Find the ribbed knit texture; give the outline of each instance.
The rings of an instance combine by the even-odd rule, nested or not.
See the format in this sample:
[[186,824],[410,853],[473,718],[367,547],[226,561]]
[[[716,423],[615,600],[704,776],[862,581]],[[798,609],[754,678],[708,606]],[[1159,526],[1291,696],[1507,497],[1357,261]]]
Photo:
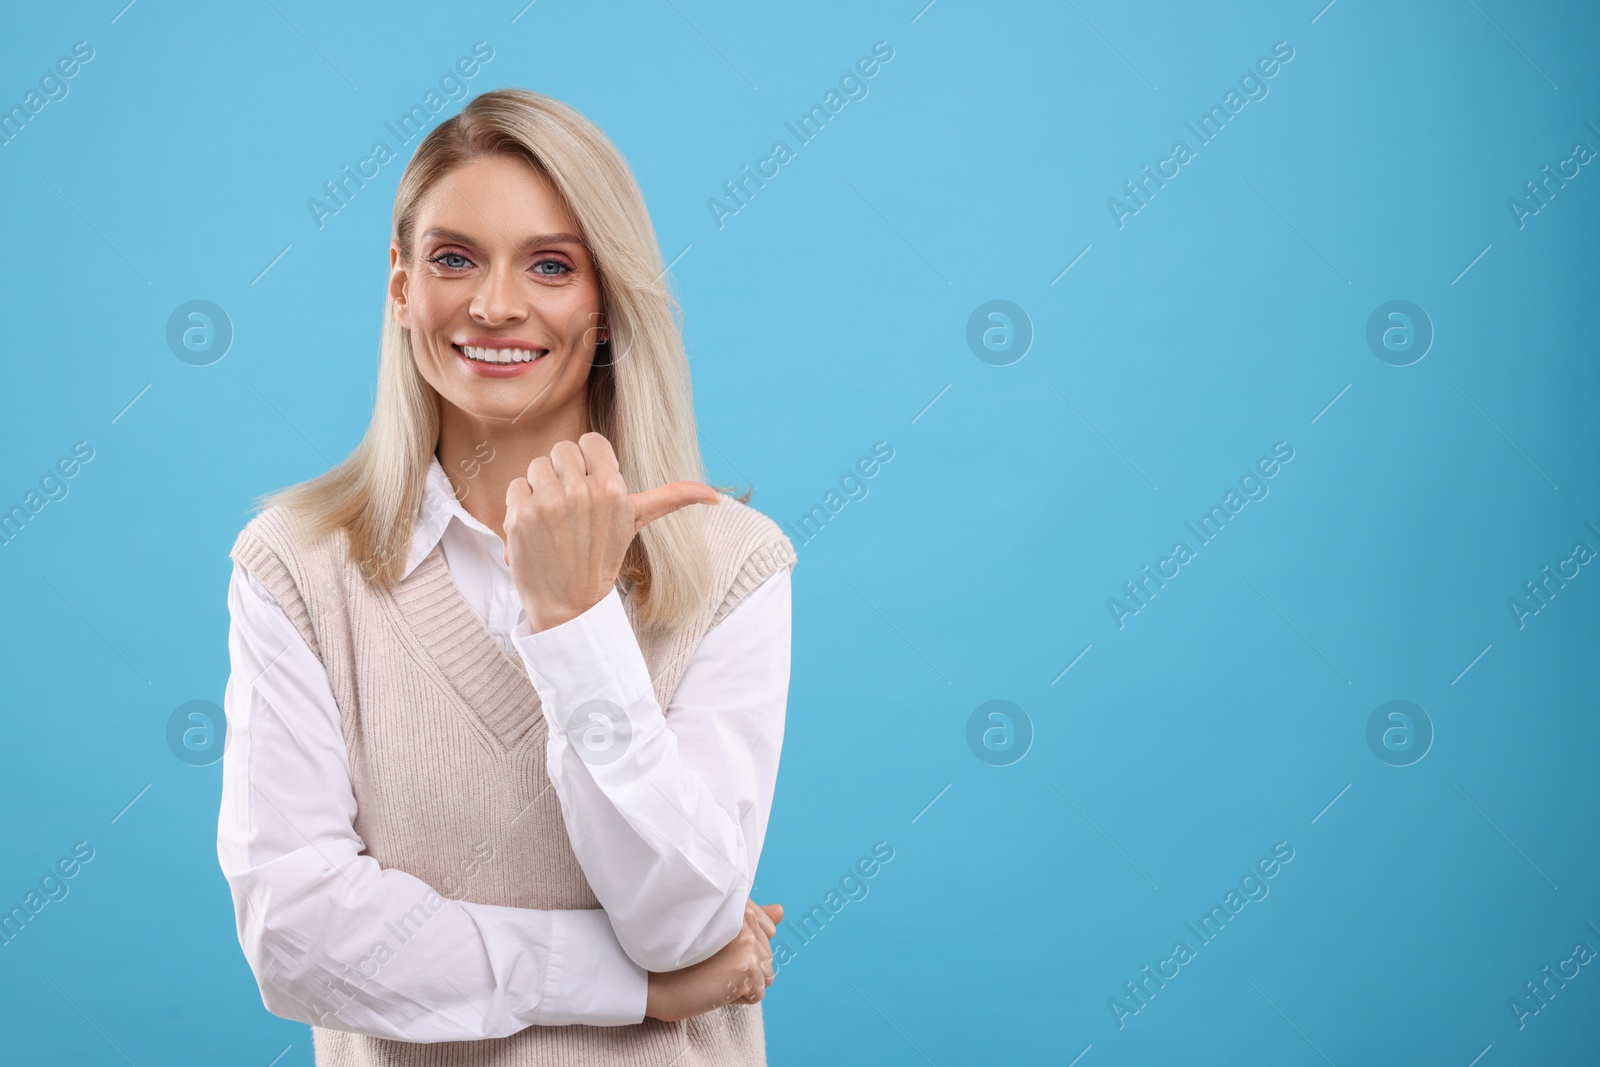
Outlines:
[[[600,908],[572,848],[545,762],[547,727],[537,693],[521,661],[508,655],[460,592],[438,546],[390,593],[369,585],[346,557],[344,532],[313,539],[302,536],[283,509],[271,506],[248,522],[229,553],[273,595],[324,665],[340,714],[358,809],[354,826],[381,867],[408,871],[446,897],[504,906],[555,910]],[[311,1025],[319,1067],[524,1067],[586,1064],[649,1067],[750,1067],[767,1063],[761,1006],[738,1003],[674,1024],[651,1019],[630,1026],[532,1026],[507,1038],[422,1044],[365,1036]],[[779,567],[795,565],[794,548],[774,521],[725,495],[717,506],[703,509],[713,568],[712,594],[692,624],[661,634],[637,633],[660,706],[666,709],[702,636]],[[633,601],[622,598],[627,615],[635,620]],[[454,996],[442,982],[440,996]]]

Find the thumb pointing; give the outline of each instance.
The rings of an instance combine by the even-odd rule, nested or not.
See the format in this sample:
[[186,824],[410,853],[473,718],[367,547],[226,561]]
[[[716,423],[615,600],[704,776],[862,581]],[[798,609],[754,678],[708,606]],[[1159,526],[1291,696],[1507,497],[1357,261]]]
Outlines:
[[691,504],[716,505],[721,498],[715,489],[702,483],[691,481],[676,481],[653,489],[629,495],[634,513],[634,528],[636,532],[655,520]]

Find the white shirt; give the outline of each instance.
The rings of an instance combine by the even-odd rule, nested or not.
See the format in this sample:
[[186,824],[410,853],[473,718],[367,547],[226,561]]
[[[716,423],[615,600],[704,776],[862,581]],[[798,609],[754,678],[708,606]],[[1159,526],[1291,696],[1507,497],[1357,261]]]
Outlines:
[[[791,591],[788,567],[769,577],[703,638],[665,713],[655,697],[648,670],[616,589],[580,616],[533,635],[503,557],[502,539],[462,509],[437,458],[433,459],[405,570],[408,575],[439,541],[456,585],[496,638],[526,666],[548,722],[547,765],[574,851],[602,909],[547,911],[449,899],[403,951],[382,962],[372,978],[351,978],[393,918],[432,894],[431,887],[406,871],[381,868],[353,827],[356,809],[338,709],[321,662],[264,586],[235,562],[228,593],[230,673],[224,697],[227,726],[217,855],[232,892],[242,945],[270,1012],[321,1026],[417,1043],[507,1036],[534,1024],[623,1025],[644,1019],[648,971],[676,970],[708,958],[738,934],[764,839],[782,740],[790,664]],[[572,710],[592,699],[608,699],[625,710],[630,740],[623,760],[585,762],[564,728]]]

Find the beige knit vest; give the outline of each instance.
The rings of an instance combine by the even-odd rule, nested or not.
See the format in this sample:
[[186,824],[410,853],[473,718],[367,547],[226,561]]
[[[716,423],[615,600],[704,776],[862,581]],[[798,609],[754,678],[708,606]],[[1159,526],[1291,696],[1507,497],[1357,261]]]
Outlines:
[[[303,538],[282,509],[272,506],[249,521],[229,553],[270,591],[322,662],[338,705],[357,806],[355,828],[380,866],[408,871],[445,897],[503,906],[554,910],[600,908],[571,845],[545,763],[547,725],[525,665],[507,654],[460,592],[437,545],[397,587],[386,592],[366,583],[344,554],[345,535]],[[410,1044],[311,1025],[316,1063],[325,1067],[520,1067],[595,1064],[653,1067],[750,1067],[767,1063],[761,1005],[736,1004],[671,1024],[652,1019],[626,1026],[532,1026],[504,1039]],[[714,578],[710,597],[691,625],[661,634],[637,633],[660,706],[666,709],[702,636],[766,578],[797,560],[791,543],[771,518],[725,495],[717,506],[703,507]],[[339,1001],[307,990],[308,1015]],[[635,620],[633,601],[623,597],[628,618]]]

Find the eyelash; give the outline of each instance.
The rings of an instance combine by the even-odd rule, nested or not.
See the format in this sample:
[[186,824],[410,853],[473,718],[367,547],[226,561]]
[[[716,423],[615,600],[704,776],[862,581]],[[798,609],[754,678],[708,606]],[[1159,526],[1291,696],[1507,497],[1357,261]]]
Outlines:
[[[464,269],[459,267],[445,267],[441,260],[455,258],[471,262],[464,254],[451,251],[445,251],[428,258],[429,263],[439,266],[448,271],[454,271]],[[573,268],[558,259],[550,257],[535,261],[533,267],[548,263],[553,263],[561,267],[562,271],[554,274],[541,272],[545,277],[559,277],[573,272]]]

